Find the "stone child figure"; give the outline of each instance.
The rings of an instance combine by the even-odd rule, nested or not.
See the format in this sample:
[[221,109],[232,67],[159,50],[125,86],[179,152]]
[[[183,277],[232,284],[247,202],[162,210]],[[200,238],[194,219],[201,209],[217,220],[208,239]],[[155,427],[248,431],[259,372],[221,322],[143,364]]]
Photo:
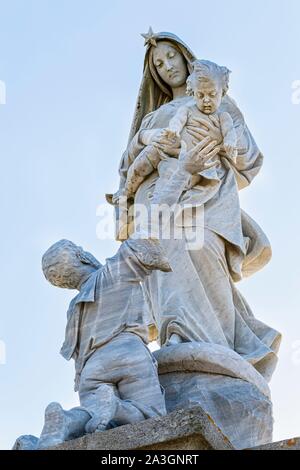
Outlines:
[[[221,148],[225,155],[235,163],[237,155],[237,137],[232,118],[228,112],[220,111],[222,99],[228,91],[229,77],[230,72],[227,68],[206,60],[195,60],[193,63],[193,70],[187,80],[187,94],[193,98],[189,103],[179,107],[177,112],[174,117],[170,120],[168,128],[162,129],[145,130],[141,134],[142,143],[146,146],[130,167],[128,171],[127,179],[125,189],[128,197],[132,197],[140,185],[149,174],[157,168],[160,177],[168,180],[173,171],[172,168],[174,162],[172,156],[167,157],[159,150],[159,145],[152,143],[152,139],[157,136],[157,132],[165,139],[176,146],[179,138],[187,145],[189,151],[194,145],[194,139],[185,129],[194,118],[199,119],[210,120],[216,127],[220,129],[223,139],[223,144]],[[194,175],[191,185],[192,187],[200,181],[200,175]]]
[[42,266],[46,278],[53,286],[79,290],[79,294],[71,301],[67,316],[66,336],[61,353],[67,360],[74,358],[76,371],[75,384],[75,391],[79,391],[80,407],[65,412],[58,403],[51,403],[46,409],[44,426],[37,448],[45,448],[82,435],[86,432],[102,431],[108,428],[128,423],[138,422],[147,418],[166,414],[163,394],[158,379],[156,362],[146,345],[148,341],[148,330],[144,310],[144,302],[141,283],[155,269],[167,272],[171,269],[158,242],[153,240],[128,240],[123,243],[115,256],[107,260],[106,265],[101,265],[92,255],[68,240],[61,240],[50,247],[43,257]]

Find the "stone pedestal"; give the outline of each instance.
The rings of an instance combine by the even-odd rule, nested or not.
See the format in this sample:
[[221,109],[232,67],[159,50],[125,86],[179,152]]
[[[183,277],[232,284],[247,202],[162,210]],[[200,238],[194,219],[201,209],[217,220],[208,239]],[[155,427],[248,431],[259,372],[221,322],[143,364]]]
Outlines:
[[[132,425],[126,425],[101,433],[89,434],[81,438],[66,442],[49,450],[168,450],[196,450],[200,451],[209,450],[235,450],[233,446],[209,416],[199,406],[184,410],[179,410],[171,413],[164,417],[151,419]],[[300,450],[300,437],[259,446],[246,450]]]
[[[175,450],[195,450],[199,451],[210,450],[234,450],[234,447],[228,439],[216,425],[209,415],[198,406],[187,409],[183,409],[175,411],[164,417],[151,419],[132,425],[126,425],[100,433],[88,434],[80,438],[68,441],[48,450],[95,450],[99,451],[104,450]],[[300,450],[300,438],[296,438],[274,443],[270,443],[250,449],[251,450]],[[13,450],[27,450],[31,448],[25,444],[35,438],[32,436],[24,436],[28,439],[22,440],[22,446],[20,446],[17,440]]]
[[233,446],[218,428],[208,415],[199,407],[195,407],[187,410],[178,410],[164,417],[149,419],[139,423],[126,425],[103,432],[90,434],[74,440],[66,442],[58,446],[51,448],[59,450],[173,450],[211,450],[215,449],[224,450],[233,450]]

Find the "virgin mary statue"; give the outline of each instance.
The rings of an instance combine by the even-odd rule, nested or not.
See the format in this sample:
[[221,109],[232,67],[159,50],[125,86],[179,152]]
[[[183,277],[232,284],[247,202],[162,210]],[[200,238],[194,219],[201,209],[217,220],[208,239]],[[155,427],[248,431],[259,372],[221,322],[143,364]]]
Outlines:
[[[237,282],[261,269],[271,258],[271,249],[267,238],[261,229],[240,207],[238,192],[250,184],[262,166],[263,157],[246,125],[242,114],[234,101],[225,94],[221,107],[231,115],[238,138],[238,156],[234,164],[221,156],[219,166],[199,171],[200,178],[196,186],[184,190],[178,197],[178,203],[204,208],[204,245],[198,249],[188,249],[185,239],[163,239],[162,242],[172,267],[173,273],[153,272],[145,286],[145,296],[150,306],[153,318],[158,331],[158,341],[161,347],[157,354],[161,381],[166,390],[167,408],[171,410],[179,406],[201,405],[211,416],[235,446],[239,448],[272,440],[272,411],[268,383],[275,368],[281,334],[255,318],[248,304],[236,287]],[[191,99],[186,93],[186,80],[196,57],[186,45],[174,34],[164,32],[154,34],[150,27],[149,33],[144,35],[146,48],[143,74],[127,148],[123,155],[120,166],[120,186],[118,192],[108,199],[116,206],[123,194],[128,169],[145,147],[144,137],[145,131],[158,129],[153,139],[167,155],[171,150],[161,137],[161,129],[168,127],[169,122],[179,108]],[[141,184],[132,200],[128,201],[128,206],[143,204],[150,208],[152,194],[160,176],[155,170]],[[187,130],[197,142],[208,136],[218,145],[222,139],[219,129],[213,124],[194,121]],[[119,239],[125,239],[130,233],[129,226],[119,221]],[[189,223],[197,226],[198,220],[192,218]]]

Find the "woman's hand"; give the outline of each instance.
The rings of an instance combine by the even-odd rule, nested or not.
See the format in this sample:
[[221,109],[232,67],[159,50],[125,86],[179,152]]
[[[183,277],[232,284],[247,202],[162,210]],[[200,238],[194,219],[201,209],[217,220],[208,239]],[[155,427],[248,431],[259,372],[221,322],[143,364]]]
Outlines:
[[203,141],[203,139],[209,136],[211,140],[215,140],[219,146],[223,141],[223,137],[221,132],[219,123],[218,119],[214,116],[209,116],[210,121],[205,119],[195,117],[191,119],[189,123],[186,127],[186,131],[199,142]]
[[208,163],[208,159],[209,160],[219,153],[220,147],[215,140],[212,141],[210,137],[205,137],[202,141],[196,144],[191,150],[187,152],[187,147],[184,141],[181,142],[181,149],[179,157],[179,160],[184,169],[188,172],[192,174],[199,173],[216,165],[216,161]]

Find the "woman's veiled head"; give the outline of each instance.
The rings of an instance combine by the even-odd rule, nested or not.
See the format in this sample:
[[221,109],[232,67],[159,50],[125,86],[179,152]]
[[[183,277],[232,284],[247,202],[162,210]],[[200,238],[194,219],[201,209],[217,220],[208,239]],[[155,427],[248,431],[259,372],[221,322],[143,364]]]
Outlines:
[[[142,36],[146,39],[145,44],[147,46],[145,55],[143,75],[139,91],[135,110],[129,138],[129,143],[140,128],[143,118],[150,113],[156,110],[161,106],[171,101],[174,96],[174,92],[173,82],[177,88],[179,82],[183,82],[184,86],[188,75],[192,70],[191,64],[197,58],[189,48],[181,39],[172,33],[166,32],[155,33],[150,29],[148,33]],[[159,48],[155,54],[157,59],[158,51],[161,51],[162,43],[166,43],[170,46],[177,52],[176,57],[181,64],[175,67],[179,69],[178,77],[174,77],[174,81],[169,78],[165,75],[164,70],[159,73],[153,61],[153,53],[159,45]]]
[[186,60],[180,50],[172,42],[165,40],[156,42],[158,44],[152,46],[149,55],[150,69],[153,74],[153,78],[157,80],[157,75],[166,85],[172,89],[182,87],[186,82],[188,75],[188,68]]

